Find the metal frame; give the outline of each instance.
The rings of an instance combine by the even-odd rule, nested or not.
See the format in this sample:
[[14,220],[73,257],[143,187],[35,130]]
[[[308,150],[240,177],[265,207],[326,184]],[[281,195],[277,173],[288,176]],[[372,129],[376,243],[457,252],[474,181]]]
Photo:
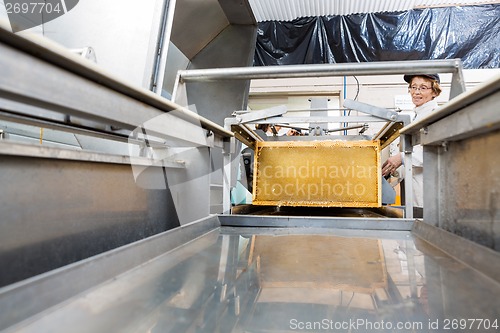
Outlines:
[[150,90],[161,96],[162,95],[164,79],[166,69],[168,49],[169,47],[176,4],[176,0],[164,0],[162,11],[156,54],[150,86]]
[[[364,75],[415,74],[426,72],[452,73],[452,85],[450,93],[450,100],[466,90],[462,70],[461,59],[451,60],[411,61],[338,64],[299,65],[255,67],[241,67],[183,70],[178,72],[174,96],[181,87],[191,82],[220,82],[229,80],[273,79],[280,78],[321,77],[351,75]],[[250,123],[275,123],[296,122],[306,122],[323,123],[333,121],[361,121],[365,122],[385,120],[393,123],[386,126],[376,137],[389,142],[395,138],[399,129],[409,123],[409,119],[404,118],[396,113],[389,110],[384,110],[361,103],[347,101],[347,108],[350,102],[353,107],[359,108],[373,116],[365,117],[350,118],[338,117],[334,119],[329,117],[314,117],[306,118],[302,117],[288,118],[272,115],[276,111],[279,116],[281,111],[277,110],[269,111],[268,116],[265,120],[239,114],[233,119],[228,118],[225,122],[225,129],[233,131],[239,140],[252,148],[254,141],[259,141],[257,134],[244,125]],[[410,139],[402,135],[402,150],[405,154],[405,174],[411,180],[411,150]],[[407,218],[413,218],[412,195],[412,184],[406,184],[405,191],[405,197],[407,202],[405,214]],[[230,213],[230,202],[225,200],[223,212]],[[230,191],[230,181],[224,185],[224,192]],[[224,179],[231,179],[231,174],[225,174]],[[232,159],[226,158],[224,163],[229,163]],[[232,168],[223,168],[230,173]],[[230,197],[226,193],[225,197]]]
[[[292,128],[294,123],[312,123],[316,124],[320,123],[347,122],[356,122],[362,120],[365,122],[386,122],[384,128],[374,136],[374,139],[381,141],[381,148],[385,147],[395,140],[399,134],[398,130],[404,126],[410,123],[410,115],[402,115],[394,111],[351,100],[346,100],[343,106],[368,114],[368,116],[331,116],[291,117],[286,116],[286,107],[280,106],[254,112],[247,112],[237,111],[234,118],[226,118],[225,123],[226,130],[231,130],[235,135],[235,137],[249,147],[255,150],[256,142],[260,142],[266,140],[246,125],[252,124],[268,124],[270,123]],[[405,210],[406,217],[413,218],[412,189],[411,185],[404,189],[408,203]],[[403,135],[402,140],[402,149],[406,152],[405,157],[405,164],[410,164],[412,150],[404,148],[407,141]],[[330,139],[334,138],[363,140],[370,139],[364,136],[359,135],[355,136],[335,136],[337,137],[322,136],[323,139]],[[303,139],[308,140],[319,139],[319,136],[310,136],[306,138],[284,138],[286,140],[294,140]],[[363,128],[365,125],[341,128],[337,131],[342,131],[354,128]],[[229,182],[224,186],[224,192],[230,193],[231,185]],[[230,206],[226,205],[223,209],[226,214],[230,211]],[[412,172],[411,168],[407,168],[407,175],[411,178]],[[227,158],[224,163],[232,163],[231,159]],[[230,180],[231,174],[224,177]],[[231,172],[231,168],[226,168],[227,172]],[[319,131],[324,134],[324,128]],[[230,198],[229,193],[225,197]],[[318,110],[314,107],[312,111]],[[281,140],[282,138],[274,138]]]
[[332,217],[312,217],[276,216],[254,215],[219,215],[221,226],[244,227],[289,228],[330,228],[339,229],[362,230],[386,230],[411,231],[413,224],[413,219],[409,218],[368,218]]
[[465,84],[462,71],[461,59],[453,59],[451,60],[413,61],[379,62],[363,63],[329,64],[275,66],[228,68],[222,69],[218,68],[210,69],[186,70],[178,72],[178,82],[187,82],[194,81],[198,82],[225,80],[265,79],[286,78],[313,77],[319,77],[353,75],[365,75],[370,76],[375,75],[404,74],[415,74],[431,72],[442,73],[452,73],[452,83],[450,99],[456,97],[465,90]]

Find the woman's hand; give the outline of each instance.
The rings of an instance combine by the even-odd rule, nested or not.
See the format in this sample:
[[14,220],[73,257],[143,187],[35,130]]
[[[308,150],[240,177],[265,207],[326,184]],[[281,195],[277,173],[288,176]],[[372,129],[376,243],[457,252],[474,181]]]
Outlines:
[[382,169],[382,174],[384,177],[393,173],[398,167],[402,165],[401,153],[388,158],[386,162],[383,164]]

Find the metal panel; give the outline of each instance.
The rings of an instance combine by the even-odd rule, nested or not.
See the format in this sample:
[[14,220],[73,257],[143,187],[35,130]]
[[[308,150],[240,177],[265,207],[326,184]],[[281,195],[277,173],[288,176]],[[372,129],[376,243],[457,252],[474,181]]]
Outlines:
[[[179,125],[201,129],[199,125],[189,123],[176,117],[178,124],[173,132],[165,133],[165,119],[160,118],[164,113],[153,107],[92,82],[76,76],[60,68],[55,67],[1,45],[0,50],[3,56],[1,60],[4,72],[0,79],[0,92],[3,96],[15,101],[42,107],[62,113],[73,115],[126,129],[131,131],[148,121],[151,125],[147,130],[158,137],[170,137],[174,136],[183,141],[192,142],[196,136],[191,135]],[[43,112],[38,117],[49,119],[53,111]],[[15,110],[26,115],[31,115],[27,110]],[[195,139],[197,144],[203,144],[202,140]],[[154,117],[159,122],[150,122]],[[23,76],[23,80],[18,80],[19,76]],[[63,89],[69,85],[72,89]],[[178,113],[184,113],[180,107]],[[167,119],[172,117],[166,114]]]
[[[499,208],[500,198],[500,156],[497,152],[500,145],[500,132],[496,131],[489,134],[467,139],[463,141],[451,142],[438,150],[438,154],[431,157],[437,158],[439,179],[437,184],[433,184],[433,191],[427,191],[423,201],[426,208],[428,202],[438,202],[433,205],[438,207],[438,221],[430,220],[437,215],[429,211],[432,216],[427,216],[427,211],[424,207],[424,220],[432,224],[436,223],[440,227],[491,248],[500,251],[500,212]],[[426,177],[426,169],[427,161],[424,159],[424,177]]]
[[496,3],[496,0],[465,0],[461,1],[453,0],[405,0],[401,1],[387,0],[376,1],[370,0],[277,0],[273,1],[261,0],[249,0],[251,7],[258,22],[267,21],[290,21],[297,18],[315,16],[342,15],[361,13],[390,12],[408,10],[417,7],[451,6],[454,5],[459,6],[466,5],[490,3]]
[[254,168],[253,205],[341,207],[381,207],[381,184],[379,143],[372,141],[345,141],[336,140],[326,141],[256,142]]
[[421,145],[439,145],[445,142],[462,140],[471,137],[480,135],[484,133],[490,132],[500,128],[500,112],[491,105],[500,105],[500,94],[498,93],[486,97],[472,104],[466,108],[446,117],[446,118],[429,125],[426,128],[421,136]]
[[[181,0],[177,0],[173,24],[171,41],[191,60],[208,45],[224,30],[230,25],[239,26],[255,26],[256,23],[247,0],[240,1],[222,0],[207,0],[201,1]],[[224,56],[230,56],[229,52]],[[237,47],[232,50],[237,51]]]
[[[189,106],[194,105],[201,116],[205,117],[220,125],[224,125],[224,119],[228,117],[236,110],[245,110],[248,96],[249,86],[249,81],[244,80],[239,82],[188,82],[185,87],[187,98],[185,106]],[[255,45],[255,34],[256,26],[229,26],[201,52],[193,59],[189,66],[190,71],[192,70],[219,67],[226,67],[251,66]]]
[[[295,331],[307,323],[324,323],[325,330],[332,331],[348,327],[358,331],[369,331],[376,327],[393,327],[411,327],[411,331],[432,331],[436,324],[443,328],[448,318],[475,318],[488,319],[490,327],[499,316],[500,290],[495,281],[407,232],[375,232],[355,231],[349,234],[343,230],[325,229],[315,234],[308,228],[284,228],[267,230],[221,229],[191,240],[169,252],[68,299],[32,317],[18,317],[27,320],[7,328],[7,332],[107,332],[112,331],[137,332],[150,331],[173,332],[256,332]],[[39,291],[28,285],[17,290],[20,299],[6,296],[5,300],[13,300],[18,311],[38,300],[21,291]],[[70,276],[66,269],[41,279],[36,279],[31,283],[51,287],[54,282]],[[146,253],[161,245],[161,241],[168,243],[173,239],[160,237],[151,242],[145,242],[136,248]],[[101,267],[134,252],[124,250],[121,257],[97,258],[94,263]],[[93,261],[87,261],[87,272],[93,272]],[[498,268],[498,258],[493,258],[491,265]],[[58,294],[59,289],[55,288],[46,294]],[[273,278],[279,285],[268,285]],[[179,235],[173,231],[170,236]],[[96,275],[103,274],[96,269]]]
[[[131,130],[143,123],[166,112],[176,110],[180,118],[211,129],[217,133],[228,136],[232,135],[219,126],[178,105],[158,96],[151,92],[137,87],[111,76],[93,64],[82,59],[57,45],[44,40],[24,38],[11,33],[0,27],[0,51],[2,55],[0,62],[2,73],[0,77],[0,88],[1,96],[24,104],[36,106],[47,110],[36,109],[42,114],[35,114],[40,118],[52,119],[53,115],[68,114]],[[32,115],[31,111],[19,110],[14,111]],[[179,134],[184,131],[179,128]]]
[[[0,330],[2,330],[80,293],[99,284],[109,280],[120,274],[168,252],[192,240],[204,236],[195,247],[201,251],[215,242],[219,233],[210,232],[218,229],[219,223],[216,217],[210,217],[205,219],[174,229],[93,257],[19,283],[0,289]],[[184,259],[182,255],[177,259]]]
[[[224,125],[224,119],[228,117],[236,110],[246,109],[249,87],[249,81],[229,82],[185,82],[178,77],[176,87],[173,93],[173,99],[176,103],[195,109],[202,116],[207,118],[220,125]],[[222,67],[251,66],[255,46],[256,26],[250,25],[230,25],[223,31],[208,45],[191,60],[190,68],[210,68],[216,66]],[[222,151],[214,150],[211,157],[213,169],[211,183],[213,185],[222,185],[223,181],[222,169],[223,165]],[[240,149],[229,156],[229,162],[234,161],[230,167],[235,171],[238,166],[236,157]],[[232,172],[233,177],[229,180],[232,185],[236,182],[236,172]],[[223,187],[212,186],[213,191],[221,191]],[[221,208],[217,212],[222,213]]]
[[256,23],[255,19],[252,12],[250,5],[247,0],[234,2],[233,0],[219,0],[220,5],[224,11],[228,19],[231,24],[244,25],[255,25]]
[[[190,111],[145,90],[109,76],[94,65],[45,40],[27,39],[0,28],[1,58],[0,93],[2,97],[2,117],[31,124],[49,125],[71,131],[77,125],[64,122],[67,114],[109,125],[114,125],[132,131],[138,126],[145,126],[144,135],[171,138],[175,148],[182,142],[194,148],[180,151],[176,155],[182,162],[161,161],[158,165],[142,158],[134,159],[133,166],[140,166],[142,172],[136,182],[130,168],[130,157],[49,148],[44,146],[22,146],[10,143],[3,145],[0,176],[2,185],[0,219],[1,228],[0,253],[2,267],[9,267],[2,274],[2,285],[14,282],[158,233],[209,215],[208,195],[210,167],[208,147],[221,138],[207,138],[202,127],[210,126],[217,135],[232,136],[230,132]],[[95,128],[78,130],[82,133],[124,141],[128,134],[120,134]],[[142,187],[144,179],[154,180],[154,187]],[[159,116],[169,118],[155,123]],[[135,139],[131,139],[132,146],[140,142]]]
[[[232,133],[189,110],[162,98],[146,90],[135,88],[124,82],[108,76],[101,71],[49,43],[40,45],[0,29],[0,39],[8,45],[1,44],[0,49],[3,55],[0,59],[3,72],[0,78],[0,93],[4,98],[15,101],[6,107],[2,105],[2,117],[18,121],[20,116],[33,121],[51,122],[62,128],[78,125],[62,123],[66,115],[72,115],[104,124],[117,126],[125,130],[139,132],[139,138],[145,140],[148,146],[160,144],[173,151],[179,147],[191,148],[177,154],[178,159],[184,161],[186,168],[166,173],[152,162],[150,170],[141,174],[142,179],[153,179],[151,189],[166,189],[170,183],[175,194],[174,202],[181,223],[187,223],[205,216],[209,214],[208,194],[210,169],[210,156],[207,148],[197,148],[212,146],[215,141],[214,136],[232,136]],[[111,129],[107,131],[96,129],[94,134],[90,129],[87,134],[102,136],[115,137],[122,141],[127,134],[116,135]],[[137,144],[138,140],[132,139],[128,143]],[[34,104],[37,108],[24,107]],[[112,143],[107,142],[108,146],[113,147]],[[166,160],[165,167],[171,163]],[[144,176],[154,174],[150,177]]]
[[442,229],[417,220],[413,226],[412,233],[429,243],[438,245],[441,250],[452,255],[463,262],[486,275],[495,281],[500,282],[500,266],[491,264],[495,262],[500,262],[500,253],[484,247],[478,244],[446,231]]
[[[150,82],[154,73],[154,63],[156,59],[158,44],[160,37],[162,17],[165,14],[162,9],[168,0],[151,0],[138,5],[135,1],[125,0],[109,0],[105,2],[98,0],[87,0],[79,2],[71,12],[62,16],[43,25],[43,35],[68,48],[76,48],[91,47],[95,50],[98,66],[136,86],[150,89]],[[123,38],[115,38],[119,35]]]
[[[87,162],[66,160],[56,158],[22,157],[10,155],[2,155],[0,161],[0,181],[2,188],[0,195],[0,265],[5,268],[0,275],[0,285],[6,285],[129,243],[161,232],[179,226],[175,207],[169,190],[146,190],[136,185],[129,164],[116,164],[120,160],[103,162],[99,161],[103,156],[89,154]],[[43,148],[46,152],[51,149]],[[80,153],[72,150],[73,154]]]
[[222,31],[230,24],[223,10],[219,4],[218,0],[191,1],[189,0],[176,0],[176,4],[171,36],[171,40],[190,60],[194,57],[218,35]]

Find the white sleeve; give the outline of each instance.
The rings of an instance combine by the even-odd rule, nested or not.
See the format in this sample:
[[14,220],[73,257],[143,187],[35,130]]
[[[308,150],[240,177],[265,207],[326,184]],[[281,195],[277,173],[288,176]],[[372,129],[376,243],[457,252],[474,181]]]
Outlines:
[[412,165],[415,167],[422,167],[423,165],[423,147],[420,145],[415,145],[417,146],[413,146],[412,159]]

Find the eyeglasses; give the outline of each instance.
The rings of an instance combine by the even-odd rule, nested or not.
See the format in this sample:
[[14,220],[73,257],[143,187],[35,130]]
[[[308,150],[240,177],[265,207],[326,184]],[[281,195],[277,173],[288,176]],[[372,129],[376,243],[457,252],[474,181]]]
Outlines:
[[409,90],[413,92],[420,91],[425,92],[431,89],[432,89],[432,88],[424,86],[418,87],[414,86],[410,86],[412,87],[409,87]]

